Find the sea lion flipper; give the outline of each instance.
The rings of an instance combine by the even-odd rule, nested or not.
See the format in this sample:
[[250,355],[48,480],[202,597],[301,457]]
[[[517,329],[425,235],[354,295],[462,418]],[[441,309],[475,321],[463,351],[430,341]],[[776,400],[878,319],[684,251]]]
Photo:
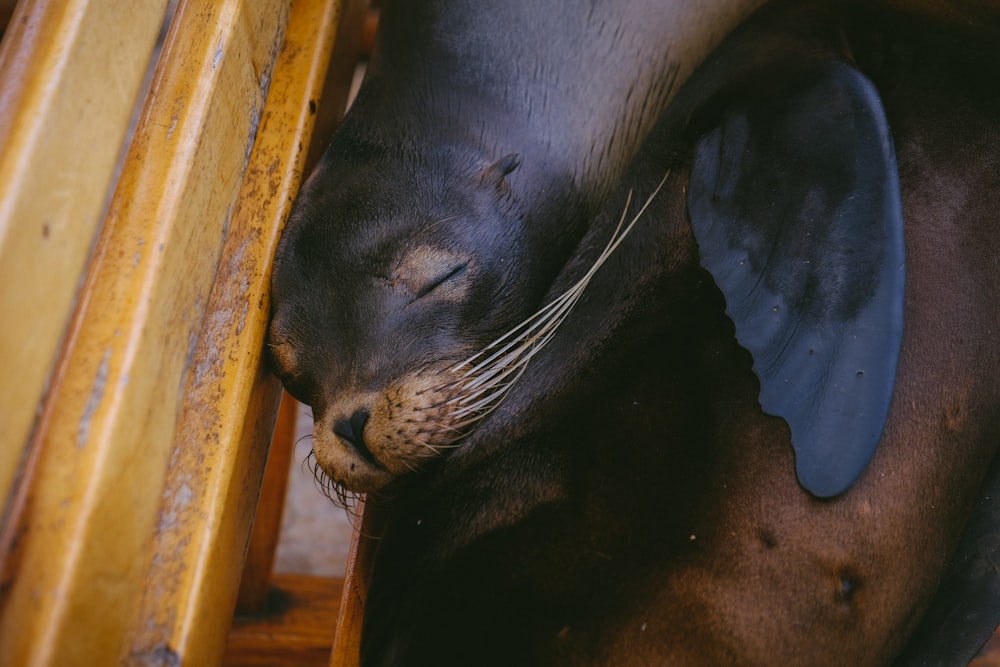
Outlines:
[[735,324],[737,340],[753,355],[753,368],[761,384],[759,400],[765,412],[782,417],[790,426],[800,484],[822,498],[841,493],[857,479],[874,453],[888,415],[902,335],[904,284],[903,224],[897,171],[890,133],[879,96],[870,81],[845,63],[826,63],[784,87],[782,91],[727,110],[719,124],[698,141],[690,179],[688,209],[704,267],[710,272],[727,300],[726,311]]

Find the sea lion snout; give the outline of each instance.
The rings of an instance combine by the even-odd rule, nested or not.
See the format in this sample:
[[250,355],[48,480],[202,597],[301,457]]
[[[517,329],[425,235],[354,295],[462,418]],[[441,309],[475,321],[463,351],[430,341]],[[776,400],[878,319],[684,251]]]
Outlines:
[[349,417],[323,417],[314,424],[313,453],[318,468],[317,473],[339,489],[360,492],[373,491],[385,487],[397,476],[385,467],[366,440],[365,431],[368,421],[360,416],[364,412],[359,410]]
[[453,448],[464,432],[456,399],[456,383],[449,363],[439,367],[423,369],[403,376],[374,391],[362,391],[348,388],[339,392],[315,422],[313,449],[317,464],[334,483],[351,491],[364,492],[381,489],[396,478],[418,469],[429,460],[444,454]]

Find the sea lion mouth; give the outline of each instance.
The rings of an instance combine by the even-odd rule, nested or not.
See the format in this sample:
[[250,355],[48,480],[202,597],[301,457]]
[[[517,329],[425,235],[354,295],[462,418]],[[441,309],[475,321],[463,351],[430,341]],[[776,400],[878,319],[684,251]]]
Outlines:
[[343,398],[328,407],[316,425],[314,436],[314,455],[319,466],[335,485],[354,492],[378,491],[400,476],[417,471],[430,460],[446,455],[461,445],[466,436],[500,405],[524,374],[529,363],[549,342],[573,309],[597,272],[636,224],[667,180],[669,172],[626,225],[626,216],[631,204],[631,192],[619,221],[605,248],[583,276],[566,291],[503,335],[460,362],[443,361],[422,368],[391,383],[383,391],[363,393],[354,391],[342,392]]

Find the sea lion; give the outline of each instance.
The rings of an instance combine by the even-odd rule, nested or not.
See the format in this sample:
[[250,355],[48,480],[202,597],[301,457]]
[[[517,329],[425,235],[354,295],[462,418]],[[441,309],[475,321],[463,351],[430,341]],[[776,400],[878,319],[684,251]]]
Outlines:
[[[302,194],[276,259],[271,346],[276,373],[317,412],[316,458],[334,481],[392,497],[390,523],[380,545],[366,616],[362,664],[887,665],[899,654],[933,596],[1000,438],[998,332],[1000,233],[992,217],[1000,202],[995,166],[1000,158],[1000,94],[979,82],[1000,74],[996,21],[962,29],[898,12],[836,4],[768,7],[711,54],[635,143],[635,151],[592,190],[578,188],[498,106],[441,102],[469,91],[419,76],[376,59],[369,91]],[[767,413],[766,387],[799,377],[788,372],[769,379],[761,363],[801,344],[788,325],[824,336],[824,323],[876,323],[889,332],[873,339],[882,351],[853,373],[889,390],[887,415],[875,418],[877,447],[842,463],[817,456],[834,481],[798,465],[821,449],[795,449],[796,419]],[[516,327],[585,281],[579,294],[544,346],[514,345],[531,363],[514,363],[500,394],[479,396],[462,375],[523,330]],[[763,311],[794,316],[760,323],[737,307],[761,294],[784,299]],[[817,345],[802,350],[826,359],[834,377],[861,356],[825,352]],[[445,70],[478,81],[479,63],[444,59]],[[781,230],[754,216],[768,208],[792,213]],[[456,143],[456,113],[485,124]],[[756,264],[753,292],[726,270]],[[422,36],[453,24],[411,17]],[[389,5],[382,45],[401,28]],[[399,80],[418,83],[390,107]],[[434,53],[415,51],[410,59],[442,66]],[[864,314],[889,284],[888,305]],[[805,291],[783,281],[796,272],[807,277]],[[495,123],[509,131],[502,142],[490,133]],[[905,264],[905,280],[884,273]],[[636,225],[622,238],[618,220]]]
[[[474,0],[388,4],[383,10],[374,52],[359,94],[319,167],[304,186],[277,253],[273,278],[273,318],[269,346],[285,385],[311,405],[318,425],[314,442],[316,461],[336,481],[361,492],[379,488],[450,447],[468,427],[467,413],[449,414],[459,385],[444,386],[453,368],[538,310],[558,274],[572,257],[597,207],[608,194],[680,82],[728,30],[763,0],[687,1],[665,6],[657,0],[597,3],[586,13],[574,2],[549,3],[545,11],[559,17],[559,31],[539,19],[537,4],[521,0],[496,9]],[[630,64],[630,78],[608,81],[589,74],[616,61]],[[339,292],[367,295],[362,302],[338,297]],[[346,345],[359,351],[349,363],[341,352]],[[378,341],[377,348],[361,350],[367,341]],[[584,42],[593,46],[582,53],[574,47]],[[339,279],[326,279],[335,264]]]

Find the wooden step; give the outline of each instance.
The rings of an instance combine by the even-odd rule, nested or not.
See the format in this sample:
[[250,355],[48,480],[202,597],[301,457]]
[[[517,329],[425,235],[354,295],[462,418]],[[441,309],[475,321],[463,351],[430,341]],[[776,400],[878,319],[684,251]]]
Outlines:
[[340,579],[289,574],[278,574],[273,577],[268,603],[260,614],[236,616],[229,634],[223,664],[227,667],[325,667],[329,665],[331,649],[344,582]]

